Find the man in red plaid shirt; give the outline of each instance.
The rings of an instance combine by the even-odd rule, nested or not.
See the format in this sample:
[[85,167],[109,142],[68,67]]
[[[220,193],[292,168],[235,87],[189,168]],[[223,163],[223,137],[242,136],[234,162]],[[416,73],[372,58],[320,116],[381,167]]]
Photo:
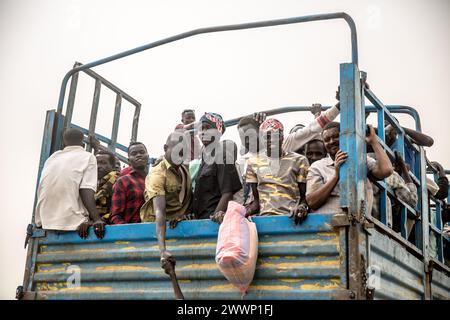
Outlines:
[[131,170],[126,174],[120,177],[115,183],[113,191],[111,213],[110,219],[112,224],[118,224],[137,223],[141,222],[140,217],[140,209],[144,202],[145,179],[148,173],[148,164],[149,156],[146,148],[144,144],[139,142],[134,142],[130,144],[128,151],[128,156],[131,168]]

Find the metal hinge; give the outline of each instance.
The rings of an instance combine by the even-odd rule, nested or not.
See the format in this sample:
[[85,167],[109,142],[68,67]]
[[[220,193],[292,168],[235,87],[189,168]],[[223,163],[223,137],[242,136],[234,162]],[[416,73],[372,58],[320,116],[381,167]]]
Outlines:
[[338,228],[348,226],[350,225],[350,223],[348,215],[345,213],[339,213],[341,214],[337,214],[332,217],[331,226],[334,228]]
[[23,298],[23,286],[18,286],[16,290],[16,294],[15,298],[18,300],[22,300]]
[[24,249],[26,248],[29,242],[29,241],[33,234],[33,225],[31,224],[30,223],[27,227],[26,236],[24,245]]

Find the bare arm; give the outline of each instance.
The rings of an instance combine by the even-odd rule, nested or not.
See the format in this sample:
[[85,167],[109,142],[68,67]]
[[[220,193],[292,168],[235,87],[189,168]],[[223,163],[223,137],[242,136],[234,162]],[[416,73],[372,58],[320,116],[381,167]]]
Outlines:
[[329,197],[330,197],[331,193],[339,181],[340,166],[346,161],[347,157],[347,153],[343,152],[340,149],[335,156],[335,175],[328,181],[317,189],[306,195],[306,199],[307,203],[311,209],[316,210],[318,209],[327,202]]
[[165,239],[166,229],[166,201],[165,196],[157,196],[153,198],[153,205],[155,209],[156,221],[156,230],[159,249],[160,249],[161,257],[163,257],[163,255],[166,251]]
[[366,138],[366,142],[371,145],[374,151],[376,156],[377,162],[376,166],[371,170],[372,175],[377,179],[383,179],[389,176],[393,173],[393,168],[390,160],[386,153],[381,146],[376,138],[375,131],[372,125],[368,125],[370,129],[370,135]]
[[[94,196],[95,192],[91,189],[79,189],[79,194],[84,206],[88,211],[90,219],[93,221],[94,227],[94,233],[96,234],[97,238],[102,239],[104,236],[104,227],[105,223],[101,218],[98,212],[95,201]],[[87,233],[87,228],[86,231]]]
[[306,196],[306,200],[308,204],[311,209],[316,210],[320,208],[323,204],[325,204],[331,194],[332,191],[337,184],[339,180],[339,174],[338,174],[328,181],[322,186],[316,190],[312,192]]
[[226,192],[228,193],[223,193],[219,202],[215,210],[215,213],[222,211],[222,212],[226,212],[228,204],[228,202],[232,200],[233,198],[233,193],[231,192]]
[[434,140],[429,136],[425,134],[418,132],[418,131],[403,127],[402,127],[407,135],[412,138],[413,141],[417,144],[421,146],[430,147],[434,144]]

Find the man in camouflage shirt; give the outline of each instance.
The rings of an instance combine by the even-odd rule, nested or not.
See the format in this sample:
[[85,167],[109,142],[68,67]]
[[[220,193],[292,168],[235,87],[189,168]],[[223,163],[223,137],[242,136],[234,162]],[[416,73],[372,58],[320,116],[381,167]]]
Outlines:
[[297,224],[304,220],[308,212],[308,208],[305,200],[307,171],[309,166],[308,161],[305,156],[292,152],[285,152],[282,147],[284,138],[283,131],[283,125],[277,119],[268,119],[260,125],[260,137],[265,147],[264,151],[249,159],[246,174],[246,182],[250,184],[254,197],[254,201],[247,207],[247,215],[257,214],[262,215],[290,215]]
[[110,224],[111,203],[112,193],[113,187],[118,177],[118,173],[115,169],[116,160],[113,154],[105,151],[99,151],[96,156],[98,169],[98,176],[99,178],[97,188],[97,192],[95,193],[95,197],[97,209],[99,213],[102,218],[106,223]]

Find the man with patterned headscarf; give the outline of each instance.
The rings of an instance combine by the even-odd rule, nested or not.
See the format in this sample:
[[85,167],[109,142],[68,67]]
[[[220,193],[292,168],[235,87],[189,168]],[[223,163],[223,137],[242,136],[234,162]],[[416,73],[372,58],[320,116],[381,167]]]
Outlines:
[[201,118],[199,122],[201,126],[200,135],[200,139],[204,147],[202,151],[202,158],[198,172],[195,178],[195,184],[193,206],[193,211],[198,219],[205,219],[212,218],[216,215],[222,217],[227,208],[228,202],[232,200],[234,194],[242,188],[234,161],[225,161],[229,158],[223,150],[223,146],[220,142],[221,137],[225,131],[225,125],[221,116],[215,113],[205,113]]
[[305,198],[307,170],[309,166],[307,159],[302,155],[292,152],[285,152],[282,147],[284,138],[284,128],[282,123],[275,119],[267,119],[260,125],[260,138],[266,149],[256,156],[249,159],[246,175],[246,182],[251,184],[254,200],[247,208],[249,215],[257,214],[262,215],[289,215],[294,218],[296,225],[305,219],[308,211]]

